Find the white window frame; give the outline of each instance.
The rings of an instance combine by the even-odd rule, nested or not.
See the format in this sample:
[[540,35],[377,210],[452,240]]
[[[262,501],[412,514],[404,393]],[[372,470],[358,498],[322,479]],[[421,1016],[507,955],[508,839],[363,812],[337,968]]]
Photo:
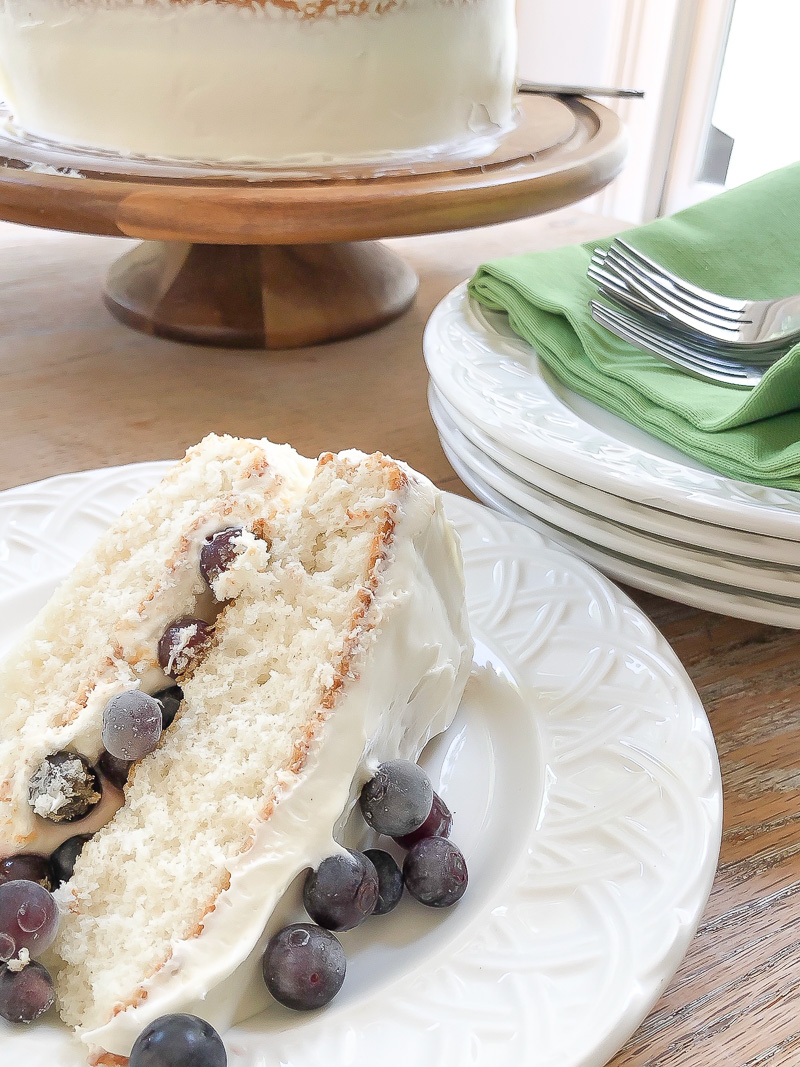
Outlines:
[[698,0],[694,3],[684,0],[687,11],[686,38],[682,46],[686,57],[684,78],[671,85],[670,92],[677,105],[676,120],[658,210],[658,214],[670,214],[719,191],[719,187],[698,180],[714,108],[734,8],[735,0]]
[[[571,76],[583,71],[590,82],[644,89],[646,99],[609,102],[627,126],[630,148],[625,170],[610,187],[584,204],[588,209],[632,222],[645,221],[701,198],[696,181],[712,111],[734,0],[591,0],[563,0],[557,9],[550,0],[518,0],[521,72],[527,77],[551,82],[558,70]],[[576,31],[577,25],[592,25],[592,33]]]
[[735,0],[676,0],[672,4],[647,0],[628,0],[624,16],[627,22],[619,34],[618,83],[644,88],[646,95],[644,101],[622,101],[616,109],[630,131],[631,149],[628,164],[619,179],[597,198],[597,207],[602,213],[638,222],[673,212],[718,190],[697,181],[705,148]]

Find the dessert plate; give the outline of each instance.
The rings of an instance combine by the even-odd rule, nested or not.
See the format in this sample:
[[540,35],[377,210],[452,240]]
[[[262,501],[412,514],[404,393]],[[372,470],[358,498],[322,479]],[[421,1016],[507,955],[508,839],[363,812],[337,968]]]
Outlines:
[[[395,912],[341,936],[350,963],[343,991],[324,1012],[305,1015],[270,1005],[225,1035],[230,1067],[382,1064],[399,1067],[415,1062],[431,1067],[602,1067],[640,1023],[677,968],[705,905],[714,875],[721,831],[721,786],[713,738],[697,694],[666,641],[622,593],[590,567],[519,523],[510,522],[474,503],[449,495],[446,508],[463,539],[470,615],[476,638],[475,670],[454,726],[425,750],[424,763],[455,814],[454,837],[467,855],[471,877],[469,892],[452,912],[429,911],[406,899]],[[64,476],[0,493],[0,649],[6,648],[79,555],[130,501],[159,478],[167,465],[148,463]],[[22,1029],[0,1024],[0,1067],[83,1067],[86,1052],[57,1020]]]
[[625,555],[647,566],[652,565],[677,572],[691,580],[695,577],[746,591],[795,599],[800,611],[800,572],[799,568],[746,560],[681,544],[667,538],[642,532],[569,503],[526,482],[485,454],[454,426],[448,424],[431,408],[443,445],[485,483],[533,515],[600,548]]
[[462,481],[485,503],[503,515],[522,523],[571,552],[575,553],[610,577],[650,593],[706,610],[771,625],[800,629],[800,600],[755,593],[685,575],[598,546],[534,515],[481,479],[444,441],[445,454]]
[[564,476],[505,447],[472,423],[447,402],[431,381],[428,396],[430,410],[440,434],[453,426],[482,452],[530,485],[597,515],[683,544],[743,558],[748,561],[765,561],[790,565],[796,568],[800,558],[797,541],[747,532],[689,518],[632,501],[597,489]]
[[469,299],[465,282],[441,301],[428,321],[423,341],[426,363],[435,386],[465,418],[507,448],[576,481],[623,498],[710,523],[794,541],[800,540],[800,493],[736,481],[704,467],[660,441],[565,388],[539,360],[532,347],[512,332],[505,315],[485,311]]

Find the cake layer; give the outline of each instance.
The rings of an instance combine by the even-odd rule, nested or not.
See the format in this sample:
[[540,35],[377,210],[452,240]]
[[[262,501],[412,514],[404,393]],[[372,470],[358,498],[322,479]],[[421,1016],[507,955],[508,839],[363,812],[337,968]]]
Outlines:
[[259,957],[272,930],[268,919],[297,874],[340,849],[337,839],[359,792],[379,762],[389,758],[416,758],[430,736],[446,728],[455,712],[472,662],[460,559],[438,492],[423,478],[384,457],[345,453],[322,458],[303,502],[260,527],[261,545],[241,554],[214,586],[218,596],[231,599],[217,621],[214,644],[185,683],[183,708],[156,751],[137,764],[126,790],[126,804],[84,848],[70,882],[58,893],[65,909],[56,948],[63,962],[57,980],[60,1011],[90,1046],[124,1056],[145,1024],[168,1011],[196,1012],[224,1031],[242,1010],[244,993],[258,985]]
[[392,0],[386,3],[313,0],[299,9],[291,0],[246,3],[217,0],[148,0],[0,0],[0,93],[10,103],[16,123],[33,135],[63,143],[143,156],[308,166],[430,155],[446,147],[455,151],[509,126],[517,71],[514,0]]
[[144,496],[112,526],[54,594],[0,667],[0,858],[23,851],[50,852],[68,836],[96,830],[121,802],[121,794],[105,781],[102,802],[84,821],[56,823],[35,815],[28,801],[30,780],[47,755],[67,750],[79,752],[94,762],[102,749],[101,733],[103,708],[113,694],[132,687],[155,693],[173,684],[157,665],[156,644],[166,625],[203,597],[205,589],[197,568],[197,554],[207,534],[232,525],[249,525],[289,505],[306,486],[313,466],[286,446],[211,436],[195,448],[169,473],[159,487]]

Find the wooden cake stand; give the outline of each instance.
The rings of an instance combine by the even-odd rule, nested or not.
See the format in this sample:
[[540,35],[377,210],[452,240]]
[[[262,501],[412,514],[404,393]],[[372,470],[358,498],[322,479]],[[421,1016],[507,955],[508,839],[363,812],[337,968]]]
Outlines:
[[375,239],[476,227],[541,213],[578,201],[603,187],[621,170],[626,138],[615,114],[591,99],[520,96],[516,127],[481,155],[395,164],[382,168],[293,172],[240,167],[223,170],[208,166],[139,160],[69,149],[27,139],[14,130],[6,113],[0,113],[0,218],[17,223],[89,233],[139,238],[144,242],[123,255],[110,270],[103,296],[114,316],[139,330],[165,337],[207,345],[278,348],[301,346],[346,337],[379,327],[404,312],[414,299],[418,281],[410,266]]

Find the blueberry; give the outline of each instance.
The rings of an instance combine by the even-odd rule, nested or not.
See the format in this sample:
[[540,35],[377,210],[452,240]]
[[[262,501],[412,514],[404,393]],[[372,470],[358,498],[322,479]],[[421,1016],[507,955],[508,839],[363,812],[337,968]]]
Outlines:
[[161,705],[162,709],[162,728],[165,730],[172,725],[183,698],[183,691],[180,686],[175,685],[156,694],[156,698]]
[[189,670],[203,655],[212,638],[212,627],[201,619],[191,616],[185,616],[169,623],[158,643],[158,661],[165,673],[174,678],[179,677]]
[[203,1020],[188,1014],[169,1014],[154,1020],[139,1035],[130,1054],[129,1067],[227,1067],[227,1057],[222,1040],[214,1028]]
[[103,714],[102,741],[107,751],[119,760],[139,760],[156,748],[162,732],[162,708],[158,700],[138,690],[133,689],[117,694],[106,704]]
[[[267,946],[262,962],[265,984],[274,998],[287,1007],[300,1011],[320,1008],[327,1004],[341,988],[346,973],[346,958],[340,942],[332,933],[312,924],[298,923],[286,927],[273,936]],[[131,1067],[136,1067],[131,1060]]]
[[72,876],[76,861],[86,843],[92,835],[77,835],[68,839],[54,851],[50,859],[55,885],[57,886],[69,880]]
[[340,931],[351,929],[361,924],[373,913],[377,902],[379,889],[378,875],[372,863],[361,853],[349,849],[346,854],[339,854],[325,859],[316,871],[309,872],[304,886],[303,901],[309,916],[317,923],[326,929]]
[[10,881],[23,880],[36,882],[50,891],[53,887],[53,878],[49,858],[45,856],[36,854],[19,854],[0,861],[0,885]]
[[432,806],[429,816],[418,829],[407,835],[395,838],[398,844],[405,849],[409,849],[420,840],[427,837],[448,837],[452,828],[453,820],[452,814],[442,799],[434,792]]
[[421,826],[430,814],[433,802],[433,790],[429,778],[422,769],[410,761],[392,760],[380,765],[375,775],[364,787],[360,796],[360,807],[366,822],[378,833],[396,837],[410,834]]
[[373,864],[377,872],[379,884],[378,900],[373,913],[375,915],[385,914],[393,910],[400,901],[403,891],[403,877],[401,869],[390,854],[380,849],[367,849],[364,854]]
[[431,907],[447,907],[459,900],[467,888],[468,874],[464,856],[456,846],[446,838],[434,837],[421,840],[407,853],[403,868],[404,883],[407,889],[421,903]]
[[5,968],[0,973],[0,1017],[12,1022],[21,1023],[29,1023],[40,1017],[54,1002],[54,988],[52,979],[48,971],[41,964],[32,961],[20,970],[16,971]]
[[98,759],[97,768],[106,779],[119,789],[123,788],[127,782],[133,761],[125,759],[120,759],[105,750]]
[[236,557],[237,553],[236,545],[243,532],[242,527],[233,527],[218,532],[207,538],[201,550],[199,563],[201,574],[209,588],[213,590],[213,583],[230,565]]
[[[61,751],[47,757],[31,778],[29,788],[29,803],[37,814],[53,822],[75,821],[83,818],[101,800],[101,786],[97,774],[83,755],[67,751]],[[60,798],[57,808],[53,806],[55,797]]]
[[7,962],[17,957],[24,948],[33,958],[44,952],[54,941],[58,930],[59,916],[57,905],[51,893],[38,883],[26,880],[17,880],[0,885],[0,961]]

